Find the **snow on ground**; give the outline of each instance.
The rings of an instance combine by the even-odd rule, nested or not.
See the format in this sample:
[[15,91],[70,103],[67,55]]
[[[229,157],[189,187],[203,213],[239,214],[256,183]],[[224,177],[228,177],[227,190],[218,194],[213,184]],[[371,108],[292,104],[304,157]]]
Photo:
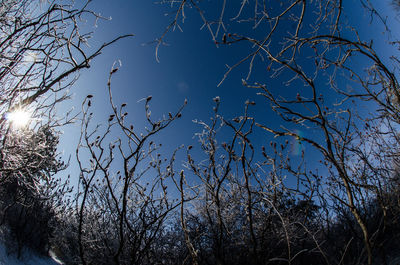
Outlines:
[[15,255],[12,254],[8,255],[4,245],[1,241],[0,244],[0,265],[58,265],[63,264],[62,262],[58,261],[54,255],[50,255],[53,257],[41,257],[29,251],[25,251],[21,260],[17,259]]

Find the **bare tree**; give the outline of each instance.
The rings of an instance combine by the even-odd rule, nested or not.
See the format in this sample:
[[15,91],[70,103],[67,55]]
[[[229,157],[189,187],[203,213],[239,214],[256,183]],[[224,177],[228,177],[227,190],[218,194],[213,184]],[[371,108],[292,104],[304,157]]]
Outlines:
[[[277,138],[277,145],[293,138],[308,150],[316,150],[322,165],[315,165],[316,170],[306,171],[303,166],[292,171],[293,165],[289,160],[286,170],[296,176],[298,185],[291,193],[309,194],[311,201],[316,199],[326,212],[325,229],[333,226],[337,217],[343,214],[350,214],[349,224],[354,223],[353,238],[362,238],[364,242],[349,261],[347,252],[357,240],[347,240],[336,253],[334,263],[341,263],[345,260],[354,264],[381,262],[388,255],[381,251],[383,243],[380,238],[393,217],[388,215],[388,208],[397,208],[387,200],[388,188],[393,185],[394,163],[398,156],[398,104],[400,96],[397,75],[399,61],[396,55],[386,58],[376,48],[373,41],[376,36],[360,36],[358,30],[345,19],[352,11],[346,10],[342,0],[315,1],[311,2],[301,0],[284,2],[268,1],[243,1],[236,5],[224,0],[219,7],[206,4],[201,1],[184,1],[165,1],[175,8],[175,14],[170,24],[158,40],[157,51],[168,32],[176,27],[183,28],[184,10],[191,8],[200,16],[216,45],[229,46],[237,44],[248,44],[248,49],[243,49],[243,57],[228,67],[220,85],[239,65],[248,64],[248,72],[244,74],[243,86],[258,89],[260,96],[270,103],[281,126],[261,123],[254,124]],[[221,239],[224,224],[220,215],[219,194],[221,185],[229,175],[220,173],[212,186],[206,181],[208,189],[217,190],[210,194],[216,206],[216,222]],[[359,1],[358,8],[368,14],[371,22],[389,35],[390,29],[384,18],[374,7],[370,1]],[[380,210],[380,226],[369,225],[368,208],[375,199]],[[284,95],[275,86],[264,82],[249,82],[257,77],[256,72],[266,74],[286,87]],[[207,17],[207,8],[218,8],[222,11],[215,17]],[[251,218],[251,193],[247,187],[247,215]],[[296,254],[291,252],[288,237],[288,264]],[[254,68],[256,59],[265,68],[264,72]],[[395,53],[398,40],[387,45]],[[230,170],[229,159],[223,166],[222,172]],[[243,30],[234,27],[234,22],[240,22]],[[249,218],[250,235],[253,229]],[[236,14],[232,18],[233,9],[237,8]],[[304,159],[315,160],[315,155]],[[217,240],[216,251],[221,247]],[[247,171],[242,173],[246,180]],[[282,224],[287,223],[282,216]],[[319,247],[321,253],[326,251]]]
[[[321,250],[318,255],[303,247],[317,248],[318,240],[313,235],[321,229],[315,222],[318,208],[313,201],[313,197],[299,191],[295,191],[286,186],[284,174],[298,176],[303,173],[291,169],[284,154],[289,144],[278,146],[271,143],[272,154],[267,154],[265,147],[255,149],[252,143],[253,137],[253,129],[257,129],[254,118],[249,116],[248,109],[254,102],[246,102],[244,115],[228,121],[219,114],[220,99],[216,96],[215,114],[209,122],[197,121],[202,127],[201,133],[197,134],[199,141],[199,148],[205,155],[199,155],[196,145],[188,146],[186,167],[187,171],[181,173],[178,189],[181,194],[181,224],[188,250],[194,264],[263,264],[267,262],[287,262],[291,264],[299,264],[311,261],[306,257],[312,256],[315,262],[322,262],[325,252]],[[309,191],[314,192],[316,188],[314,184]]]
[[[150,108],[151,95],[145,99],[145,114],[148,126],[143,129],[136,128],[128,123],[128,114],[125,103],[118,106],[113,101],[111,90],[111,77],[117,72],[118,68],[113,68],[110,73],[108,87],[110,102],[113,112],[104,128],[98,126],[90,127],[92,115],[90,111],[92,96],[88,96],[83,105],[82,129],[80,142],[76,153],[81,173],[80,178],[76,209],[78,222],[78,232],[77,236],[81,263],[87,264],[152,264],[154,257],[150,255],[155,241],[162,233],[165,220],[170,213],[180,205],[167,195],[168,191],[166,182],[171,172],[170,168],[173,162],[166,163],[168,159],[163,159],[159,150],[162,144],[157,144],[153,138],[181,116],[182,107],[174,114],[170,113],[160,119],[152,119]],[[116,133],[121,137],[111,138]]]
[[[80,70],[90,67],[91,62],[109,45],[129,35],[120,36],[94,49],[87,45],[92,33],[80,31],[80,27],[86,19],[95,25],[98,20],[103,18],[88,8],[89,1],[82,3],[55,1],[24,1],[6,0],[0,2],[0,152],[1,212],[2,223],[8,223],[19,241],[34,237],[28,233],[40,229],[47,237],[51,231],[43,232],[56,214],[56,206],[62,205],[62,199],[67,186],[52,178],[54,174],[65,167],[57,156],[58,133],[54,131],[56,127],[70,123],[74,117],[69,113],[58,121],[55,117],[56,106],[69,97],[68,89],[74,84]],[[48,242],[30,242],[42,251]]]

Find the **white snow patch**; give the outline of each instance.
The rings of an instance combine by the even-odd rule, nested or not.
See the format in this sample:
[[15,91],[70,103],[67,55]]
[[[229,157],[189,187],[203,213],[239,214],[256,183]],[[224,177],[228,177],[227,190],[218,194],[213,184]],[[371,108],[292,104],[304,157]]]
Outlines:
[[41,257],[35,254],[30,251],[24,251],[23,256],[21,259],[17,259],[16,255],[11,254],[7,255],[7,250],[2,242],[0,242],[0,265],[57,265],[64,264],[56,258],[54,254],[55,253],[50,253],[51,257]]

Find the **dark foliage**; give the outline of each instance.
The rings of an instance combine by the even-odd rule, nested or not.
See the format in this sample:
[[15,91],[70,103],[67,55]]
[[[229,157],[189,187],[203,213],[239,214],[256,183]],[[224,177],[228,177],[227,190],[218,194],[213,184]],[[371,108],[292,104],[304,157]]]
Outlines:
[[2,228],[8,235],[6,242],[11,242],[16,241],[16,249],[19,256],[23,247],[28,247],[46,255],[49,245],[49,239],[53,230],[51,224],[55,216],[53,205],[54,199],[60,199],[60,197],[56,198],[58,190],[58,181],[51,178],[53,174],[64,168],[63,164],[57,157],[56,149],[58,144],[58,136],[48,127],[41,127],[36,132],[28,129],[18,130],[8,134],[8,137],[3,142],[1,153],[2,157],[0,161],[1,167],[0,172],[1,176],[0,195],[0,215]]

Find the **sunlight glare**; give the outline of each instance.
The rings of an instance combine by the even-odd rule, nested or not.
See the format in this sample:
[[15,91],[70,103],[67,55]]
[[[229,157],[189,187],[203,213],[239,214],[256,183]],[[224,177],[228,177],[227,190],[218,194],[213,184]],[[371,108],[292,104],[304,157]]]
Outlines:
[[7,118],[15,127],[20,128],[25,127],[29,122],[31,118],[31,113],[21,109],[17,110],[16,110],[8,114]]

